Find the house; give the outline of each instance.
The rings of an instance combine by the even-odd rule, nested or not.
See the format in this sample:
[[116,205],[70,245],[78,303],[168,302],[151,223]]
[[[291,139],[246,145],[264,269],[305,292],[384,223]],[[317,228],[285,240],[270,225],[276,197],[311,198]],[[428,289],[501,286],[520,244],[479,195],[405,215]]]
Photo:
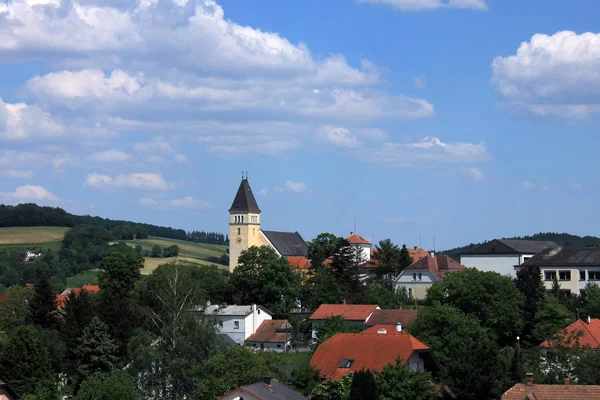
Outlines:
[[407,365],[414,370],[434,372],[439,372],[439,365],[433,356],[428,346],[423,343],[407,332],[401,330],[396,332],[390,331],[385,327],[371,327],[369,332],[363,332],[358,334],[340,333],[334,335],[319,346],[310,360],[310,365],[319,370],[323,378],[339,379],[351,372],[367,369],[374,371],[381,371],[386,364],[395,364],[397,358],[401,358],[403,365]]
[[245,340],[245,344],[254,348],[262,350],[267,350],[279,352],[283,352],[291,348],[292,332],[292,325],[286,320],[264,320],[258,328],[255,333],[251,335]]
[[539,345],[544,349],[551,349],[555,347],[573,347],[578,346],[583,348],[596,349],[600,349],[600,319],[596,319],[587,317],[589,318],[585,321],[579,319],[560,331],[555,338],[546,340]]
[[517,271],[528,266],[539,266],[541,271],[543,283],[546,289],[551,290],[555,276],[564,292],[580,295],[584,290],[586,285],[591,282],[597,284],[600,279],[600,248],[569,248],[558,247],[545,249],[519,266],[515,267]]
[[467,267],[473,267],[483,271],[492,271],[497,272],[503,275],[509,275],[515,278],[515,266],[520,265],[538,253],[546,249],[558,247],[556,243],[549,241],[521,240],[511,239],[495,239],[481,245],[467,253],[460,256],[460,263]]
[[312,324],[312,338],[316,339],[318,327],[327,319],[333,316],[339,316],[348,322],[360,325],[364,325],[368,319],[375,310],[380,309],[378,305],[343,304],[342,304],[322,304],[309,318]]
[[503,400],[570,400],[580,400],[595,399],[600,400],[600,386],[596,385],[572,385],[569,378],[564,379],[564,385],[533,384],[533,374],[528,373],[526,379],[526,383],[522,383],[516,384],[503,394],[501,398]]
[[368,318],[365,323],[367,326],[371,327],[380,325],[389,326],[395,326],[399,324],[403,328],[407,326],[417,318],[419,310],[408,310],[398,309],[388,310],[376,309]]
[[370,327],[363,331],[362,333],[367,334],[372,334],[395,335],[400,335],[404,332],[403,327],[400,323],[396,324],[377,324]]
[[0,381],[0,400],[15,400],[18,398],[15,392],[10,388],[8,384],[1,380]]
[[408,295],[416,299],[424,299],[427,291],[435,282],[442,280],[446,273],[463,270],[463,266],[448,256],[444,255],[427,255],[427,256],[412,264],[403,270],[394,281],[394,286],[396,291],[406,288]]
[[56,296],[57,307],[60,309],[64,309],[67,300],[70,294],[74,292],[77,296],[84,290],[91,294],[99,293],[100,287],[97,285],[84,285],[80,288],[67,288],[60,294]]
[[349,244],[359,250],[359,253],[362,260],[367,263],[371,261],[371,243],[363,237],[355,232],[353,232],[350,236],[346,238]]
[[230,272],[234,270],[238,264],[238,259],[241,252],[253,246],[268,246],[274,249],[278,255],[285,257],[306,257],[308,254],[308,245],[298,232],[291,232],[269,231],[261,229],[261,211],[254,196],[247,177],[243,177],[233,202],[229,210],[229,223],[230,227],[229,236]]
[[238,388],[222,396],[217,400],[309,400],[307,398],[275,380],[270,377],[266,377],[263,382],[256,383],[249,385],[243,385],[243,382],[238,382]]
[[41,253],[38,253],[28,250],[23,261],[23,262],[27,263],[31,261],[36,258],[41,256]]
[[204,314],[209,317],[214,318],[217,329],[220,336],[228,336],[225,341],[231,340],[240,345],[243,345],[246,339],[257,332],[263,321],[272,320],[272,313],[263,307],[254,305],[210,305],[204,310]]

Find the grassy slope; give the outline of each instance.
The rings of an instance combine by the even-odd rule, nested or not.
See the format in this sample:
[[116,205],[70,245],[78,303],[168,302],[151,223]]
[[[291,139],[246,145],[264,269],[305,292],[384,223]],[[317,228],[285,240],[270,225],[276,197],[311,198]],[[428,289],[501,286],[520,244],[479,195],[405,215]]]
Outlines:
[[189,242],[172,239],[160,238],[151,236],[147,239],[124,241],[131,246],[141,245],[144,250],[151,251],[153,246],[157,244],[164,248],[173,245],[177,245],[180,249],[179,256],[200,259],[205,259],[209,257],[221,257],[225,252],[227,246]]
[[63,239],[65,232],[70,228],[62,227],[13,227],[9,228],[0,228],[0,245],[8,245],[12,246],[17,245],[29,245],[34,244],[39,246],[43,243],[54,243],[59,242]]

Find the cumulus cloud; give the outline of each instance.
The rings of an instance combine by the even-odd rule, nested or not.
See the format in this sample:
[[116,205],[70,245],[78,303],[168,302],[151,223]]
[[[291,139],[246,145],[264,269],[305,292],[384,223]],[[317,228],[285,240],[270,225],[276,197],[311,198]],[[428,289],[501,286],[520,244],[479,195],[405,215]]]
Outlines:
[[169,187],[161,174],[155,173],[142,173],[120,174],[114,177],[97,173],[89,173],[86,178],[85,184],[90,187],[95,188],[128,188],[146,190],[167,190]]
[[465,174],[472,178],[472,179],[476,181],[480,181],[484,179],[484,173],[480,170],[474,167],[469,168],[463,167],[461,167],[461,171]]
[[446,143],[435,137],[426,137],[421,142],[407,143],[396,143],[388,142],[384,143],[382,147],[370,149],[359,154],[360,157],[373,162],[386,164],[394,166],[407,166],[422,163],[473,163],[485,161],[489,158],[487,151],[485,142],[476,143],[462,142]]
[[146,198],[140,199],[139,204],[144,207],[154,209],[185,209],[204,210],[208,210],[212,208],[211,203],[203,200],[197,200],[190,196],[184,196],[186,197],[169,200]]
[[579,119],[587,117],[591,114],[600,112],[600,50],[600,33],[584,33],[580,34],[570,31],[561,31],[552,35],[536,34],[528,41],[521,44],[514,55],[495,58],[492,64],[493,72],[491,82],[501,97],[503,105],[514,112],[546,117],[555,117],[571,119]]
[[306,192],[308,187],[305,183],[291,181],[289,180],[285,182],[285,187],[289,190],[295,193],[301,193]]
[[6,178],[21,179],[31,179],[33,176],[33,171],[32,171],[8,169],[6,170],[0,170],[0,177]]
[[382,4],[389,5],[401,11],[416,11],[431,10],[445,8],[474,9],[477,10],[487,10],[487,5],[485,0],[447,0],[449,1],[441,0],[358,0],[359,2],[364,3]]
[[41,186],[28,185],[24,185],[16,188],[15,192],[5,193],[0,193],[0,197],[8,201],[14,201],[18,202],[25,201],[42,201],[55,202],[59,200],[57,196],[56,196],[48,190]]
[[28,105],[24,103],[18,103],[14,104],[6,103],[0,97],[0,139],[13,140],[11,141],[26,140],[37,138],[58,137],[64,135],[64,127],[56,121],[46,112],[36,105]]
[[131,154],[126,153],[122,151],[114,149],[95,153],[88,156],[88,159],[94,161],[99,162],[114,163],[118,163],[127,161],[131,159]]
[[361,144],[354,134],[350,132],[347,128],[331,126],[328,125],[320,127],[317,133],[317,136],[320,141],[325,142],[331,144],[335,146],[349,148],[358,148]]

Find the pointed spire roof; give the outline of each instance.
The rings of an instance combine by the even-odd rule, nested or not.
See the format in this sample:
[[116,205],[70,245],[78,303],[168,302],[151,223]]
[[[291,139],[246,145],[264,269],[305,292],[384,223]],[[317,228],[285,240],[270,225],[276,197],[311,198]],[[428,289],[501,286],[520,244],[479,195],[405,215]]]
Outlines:
[[249,212],[254,213],[259,213],[261,212],[258,206],[255,198],[253,194],[247,178],[243,178],[241,182],[238,190],[231,207],[229,210],[230,213],[245,213]]

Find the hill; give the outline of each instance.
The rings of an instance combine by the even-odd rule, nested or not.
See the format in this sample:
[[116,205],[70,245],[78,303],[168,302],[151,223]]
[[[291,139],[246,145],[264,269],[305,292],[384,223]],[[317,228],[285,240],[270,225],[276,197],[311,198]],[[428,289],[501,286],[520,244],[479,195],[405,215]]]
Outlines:
[[[533,235],[509,237],[505,237],[500,239],[535,240],[544,241],[552,241],[563,247],[571,248],[576,247],[593,247],[600,246],[600,238],[593,236],[585,236],[583,237],[566,233],[541,232]],[[472,243],[468,245],[447,250],[440,252],[457,260],[460,258],[460,255],[466,253],[487,242],[487,241],[479,243]]]
[[37,248],[45,250],[50,249],[53,251],[59,251],[65,232],[70,228],[62,227],[13,227],[9,228],[0,228],[0,249],[13,248],[23,248],[32,249]]

